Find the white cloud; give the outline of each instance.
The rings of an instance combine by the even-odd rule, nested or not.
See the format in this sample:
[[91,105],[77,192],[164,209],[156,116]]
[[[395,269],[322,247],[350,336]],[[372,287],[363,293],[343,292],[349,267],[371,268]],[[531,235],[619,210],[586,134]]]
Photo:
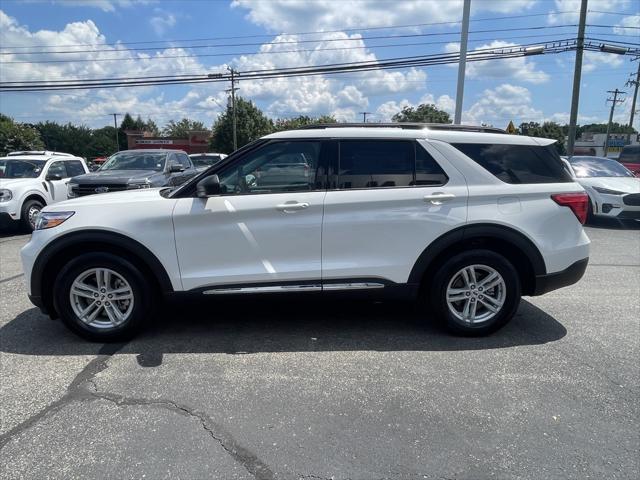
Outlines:
[[[294,32],[302,30],[328,30],[409,24],[459,21],[461,16],[463,0],[407,0],[391,2],[387,0],[314,1],[304,0],[233,0],[232,7],[248,10],[247,19],[274,31]],[[472,2],[473,11],[488,11],[504,13],[527,9],[534,5],[535,0],[485,0]]]
[[506,126],[511,119],[517,125],[523,121],[540,121],[544,118],[542,111],[535,109],[532,105],[532,99],[530,91],[525,87],[509,84],[502,84],[494,89],[486,89],[479,95],[480,99],[467,110],[463,112],[463,122],[471,124],[480,124],[484,123],[499,126]]
[[[474,79],[514,79],[520,81],[536,84],[547,82],[550,78],[548,74],[541,70],[536,69],[536,65],[534,61],[527,57],[517,57],[513,58],[486,61],[468,62],[466,65],[466,77]],[[473,51],[491,49],[499,49],[518,46],[519,44],[496,40],[491,43],[479,46],[473,49]],[[460,43],[452,42],[444,46],[445,52],[450,53],[458,52],[460,48]],[[457,68],[458,64],[451,64],[451,66]]]
[[[51,54],[38,59],[65,60],[61,63],[19,63],[0,69],[0,81],[16,81],[37,79],[100,78],[222,72],[227,65],[206,66],[184,49],[170,48],[153,53],[130,52],[119,44],[110,46],[93,21],[69,23],[60,31],[41,30],[32,32],[0,10],[0,43],[13,46],[56,45],[56,50],[79,50],[71,58],[85,62],[67,62],[71,55]],[[357,112],[369,108],[370,96],[420,91],[426,88],[427,76],[423,70],[411,69],[402,72],[381,70],[330,76],[293,77],[256,81],[239,79],[240,95],[259,102],[270,116],[333,114],[342,119],[355,118]],[[111,112],[126,112],[159,118],[158,123],[180,116],[212,120],[227,102],[223,89],[228,88],[227,82],[179,87],[187,92],[181,100],[166,99],[158,88],[151,87],[54,94],[38,94],[42,101],[39,108],[60,118],[66,114],[76,122],[104,123],[104,115]],[[283,35],[262,46],[258,54],[241,56],[229,62],[239,71],[259,70],[309,65],[322,65],[347,62],[376,61],[376,57],[365,45],[360,36],[341,33],[326,33],[315,44],[299,44],[297,35]],[[4,56],[3,61],[26,61],[33,57],[17,54]],[[164,58],[160,61],[152,57],[180,56],[185,58]],[[346,51],[325,49],[349,47]],[[101,52],[80,52],[94,49]],[[78,43],[92,47],[77,47]],[[115,58],[119,61],[100,61]]]
[[615,28],[614,26],[614,33],[621,35],[626,35],[633,36],[637,38],[640,37],[640,12],[636,12],[638,14],[634,15],[625,16]]
[[165,11],[161,9],[154,9],[155,15],[150,18],[149,22],[153,29],[155,33],[160,37],[170,29],[176,25],[177,21],[176,17],[174,14]]
[[583,73],[588,73],[593,71],[599,67],[613,68],[617,68],[624,65],[623,56],[611,53],[607,53],[596,51],[585,51],[584,54]]

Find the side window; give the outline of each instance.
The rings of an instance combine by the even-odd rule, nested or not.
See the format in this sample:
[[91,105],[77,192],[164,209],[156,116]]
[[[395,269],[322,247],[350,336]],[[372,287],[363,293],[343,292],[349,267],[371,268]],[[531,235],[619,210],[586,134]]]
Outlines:
[[468,144],[453,144],[453,146],[498,178],[504,182],[514,184],[562,183],[573,181],[563,165],[558,153],[553,145],[545,146],[498,144]]
[[67,161],[66,164],[66,168],[68,175],[68,176],[73,177],[80,175],[84,175],[85,171],[81,162],[77,160],[72,160],[74,161]]
[[61,177],[63,179],[68,177],[64,162],[62,161],[56,161],[51,164],[47,172],[47,175],[57,175]]
[[185,154],[181,153],[177,154],[177,159],[180,164],[186,169],[192,168],[191,167],[191,163],[189,157]]
[[316,183],[316,176],[321,174],[318,169],[322,142],[318,141],[284,141],[270,143],[246,156],[218,173],[223,193],[230,194],[244,194],[275,193],[295,191],[309,191],[320,188]]
[[448,177],[436,161],[423,146],[418,143],[415,144],[416,152],[416,179],[415,184],[419,186],[432,186],[443,185],[448,182]]
[[338,174],[338,189],[396,187],[412,186],[414,179],[414,162],[415,158],[414,145],[412,141],[358,140],[346,140],[340,142],[340,148]]

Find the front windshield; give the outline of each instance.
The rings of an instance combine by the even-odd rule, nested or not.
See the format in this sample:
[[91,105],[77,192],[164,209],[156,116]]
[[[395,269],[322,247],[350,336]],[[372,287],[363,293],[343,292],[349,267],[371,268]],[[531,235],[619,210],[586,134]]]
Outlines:
[[633,177],[633,174],[618,162],[614,160],[596,157],[573,157],[569,160],[575,173],[577,178],[602,177]]
[[111,170],[144,170],[163,171],[167,154],[162,152],[146,152],[142,151],[116,153],[105,162],[100,169],[100,171]]
[[37,178],[41,173],[46,161],[42,160],[29,160],[7,159],[2,159],[0,162],[0,178],[7,178],[11,179],[22,178]]

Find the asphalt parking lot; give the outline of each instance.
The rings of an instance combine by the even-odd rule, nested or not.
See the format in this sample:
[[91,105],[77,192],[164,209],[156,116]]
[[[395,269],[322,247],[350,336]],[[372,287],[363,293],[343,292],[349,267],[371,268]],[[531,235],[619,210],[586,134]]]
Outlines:
[[587,229],[592,241],[591,263],[581,283],[537,298],[525,298],[514,321],[492,337],[472,339],[451,337],[418,319],[410,305],[361,302],[306,302],[243,301],[168,306],[151,330],[131,343],[112,345],[90,344],[72,335],[58,322],[49,320],[28,302],[17,253],[29,237],[11,234],[0,237],[0,340],[1,396],[0,477],[4,479],[37,478],[332,479],[534,479],[639,478],[640,462],[640,230],[603,225]]

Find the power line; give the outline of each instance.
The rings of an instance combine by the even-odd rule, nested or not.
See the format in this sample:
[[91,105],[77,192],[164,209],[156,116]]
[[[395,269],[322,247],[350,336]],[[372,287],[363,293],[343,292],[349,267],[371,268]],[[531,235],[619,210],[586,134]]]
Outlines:
[[[185,47],[170,47],[167,49],[178,48],[188,48],[192,49],[207,48],[218,48],[222,47],[227,48],[234,47],[276,45],[311,43],[346,42],[375,40],[382,39],[386,40],[396,38],[418,38],[453,35],[459,35],[460,31],[452,32],[437,32],[414,34],[388,35],[383,35],[363,37],[357,37],[322,39],[287,40],[272,42],[260,42],[238,43],[192,45]],[[21,52],[18,55],[63,54],[96,53],[104,52],[111,53],[138,51],[158,51],[157,47],[136,47],[138,48],[120,49],[63,50],[49,51]],[[568,25],[536,26],[516,28],[494,29],[490,29],[470,31],[469,33],[492,33],[516,31],[543,30],[576,27],[577,23]],[[0,52],[0,55],[16,55],[16,52]]]
[[[100,44],[97,46],[112,46],[149,44],[186,42],[197,41],[226,40],[249,38],[256,38],[271,37],[293,35],[305,35],[335,33],[383,30],[424,27],[428,26],[453,25],[460,23],[460,20],[450,21],[410,24],[373,27],[349,28],[342,29],[299,32],[284,32],[273,34],[260,34],[233,36],[224,36],[186,39],[154,40],[126,42],[122,42],[107,44]],[[537,14],[530,14],[470,19],[470,22],[478,22],[535,17],[554,15],[558,15],[572,13],[571,11],[565,11],[561,12],[553,12]],[[67,44],[16,46],[6,45],[2,46],[3,49],[12,48],[18,49],[27,48],[48,48],[84,46],[96,46],[96,44],[84,43],[86,44]]]
[[[286,76],[294,76],[317,75],[355,71],[360,72],[367,71],[438,65],[457,62],[459,58],[458,53],[447,53],[422,56],[400,57],[377,61],[355,62],[332,64],[321,66],[306,66],[244,71],[237,74],[243,79],[257,79],[276,78]],[[126,86],[142,86],[229,81],[229,75],[223,74],[200,75],[181,77],[171,77],[154,79],[142,78],[125,78],[114,81],[105,81],[98,79],[93,82],[72,82],[52,84],[45,81],[31,84],[17,84],[17,82],[6,82],[0,83],[0,91],[66,90],[71,89],[102,88],[114,88]],[[469,61],[478,61],[505,58],[519,57],[528,55],[527,48],[535,45],[525,45],[514,47],[478,49],[469,54]],[[575,40],[569,39],[545,45],[546,53],[557,53],[575,48]],[[593,45],[588,45],[592,50],[600,47]]]

